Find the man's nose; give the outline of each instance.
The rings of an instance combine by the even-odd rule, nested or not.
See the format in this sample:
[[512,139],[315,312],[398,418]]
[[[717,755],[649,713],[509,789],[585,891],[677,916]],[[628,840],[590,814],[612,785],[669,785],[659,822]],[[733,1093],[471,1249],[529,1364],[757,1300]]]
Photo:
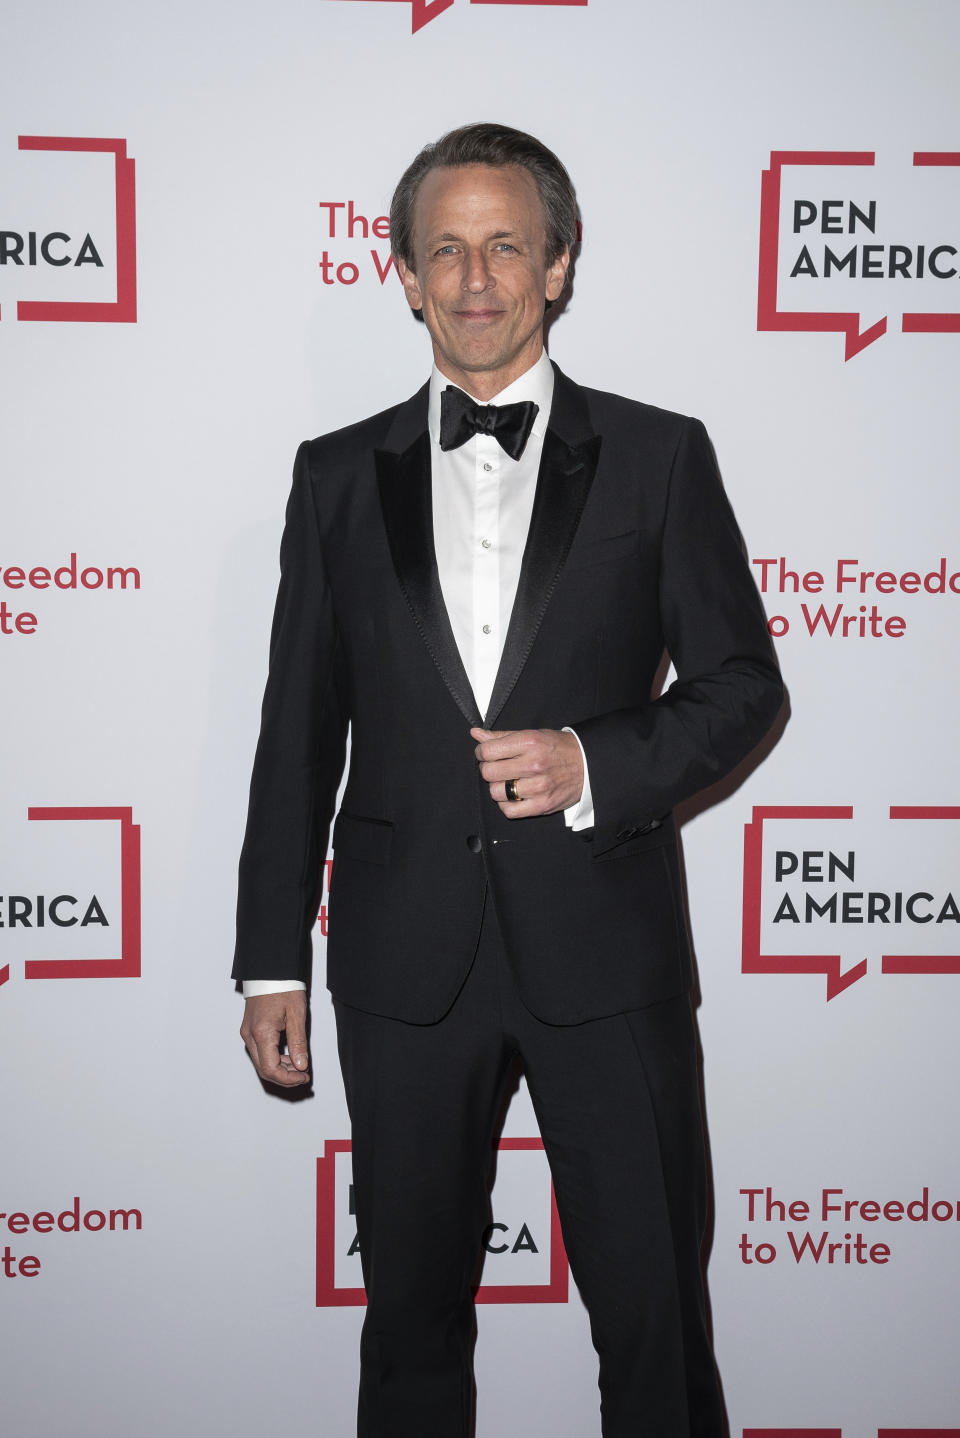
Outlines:
[[479,293],[486,289],[492,282],[492,277],[486,257],[482,251],[468,251],[464,258],[464,263],[462,284],[464,289],[470,292]]

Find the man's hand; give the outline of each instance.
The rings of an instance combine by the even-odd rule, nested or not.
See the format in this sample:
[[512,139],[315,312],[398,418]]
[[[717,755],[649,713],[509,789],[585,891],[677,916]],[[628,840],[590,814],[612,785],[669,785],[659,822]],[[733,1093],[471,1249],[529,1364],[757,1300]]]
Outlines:
[[[310,1082],[308,1046],[306,1036],[307,999],[304,989],[247,998],[240,1033],[260,1077],[266,1081],[286,1087],[299,1086]],[[288,1053],[280,1054],[280,1041],[285,1031]]]
[[[482,777],[488,782],[491,795],[506,817],[513,819],[547,814],[565,810],[579,801],[583,787],[583,764],[579,743],[572,733],[553,730],[490,731],[473,727],[469,732],[477,742],[476,754]],[[507,798],[507,782],[513,780],[515,800]]]

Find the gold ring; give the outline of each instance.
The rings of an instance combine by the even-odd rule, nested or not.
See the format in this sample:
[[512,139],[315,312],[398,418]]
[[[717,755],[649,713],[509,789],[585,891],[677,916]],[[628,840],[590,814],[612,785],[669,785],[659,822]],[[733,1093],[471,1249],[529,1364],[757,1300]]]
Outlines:
[[506,781],[505,786],[506,799],[511,802],[519,802],[521,797],[517,790],[517,782],[514,778]]

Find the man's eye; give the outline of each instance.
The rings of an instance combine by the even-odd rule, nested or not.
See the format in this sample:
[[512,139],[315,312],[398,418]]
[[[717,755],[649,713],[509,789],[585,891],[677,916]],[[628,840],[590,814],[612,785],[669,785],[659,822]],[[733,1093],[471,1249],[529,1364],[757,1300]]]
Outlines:
[[452,245],[447,245],[439,248],[435,251],[436,256],[440,256],[454,253],[456,248]]
[[516,252],[516,247],[508,242],[500,242],[497,247],[500,250],[512,252]]

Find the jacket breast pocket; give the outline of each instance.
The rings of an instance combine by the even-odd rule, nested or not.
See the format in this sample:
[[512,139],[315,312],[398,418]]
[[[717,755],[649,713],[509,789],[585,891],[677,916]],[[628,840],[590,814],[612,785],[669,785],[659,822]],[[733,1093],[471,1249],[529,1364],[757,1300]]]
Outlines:
[[636,528],[619,533],[576,543],[570,553],[565,569],[574,570],[612,563],[628,557],[638,549],[638,533]]
[[395,825],[388,821],[353,815],[341,810],[336,819],[333,830],[332,845],[335,853],[365,862],[382,865],[389,864]]

